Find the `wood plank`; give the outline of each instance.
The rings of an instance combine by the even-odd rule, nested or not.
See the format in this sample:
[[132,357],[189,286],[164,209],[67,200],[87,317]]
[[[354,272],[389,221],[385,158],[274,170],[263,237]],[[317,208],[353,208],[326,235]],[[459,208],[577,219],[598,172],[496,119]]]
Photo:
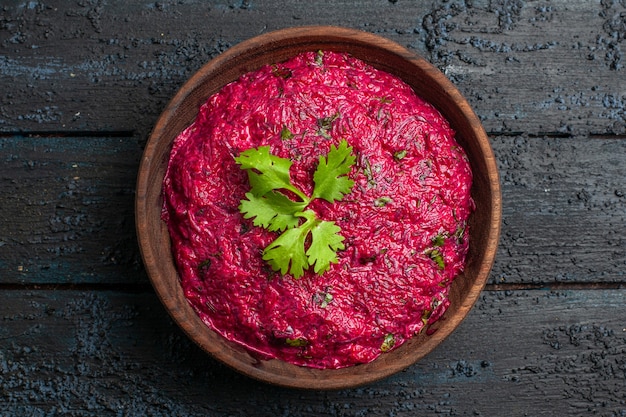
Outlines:
[[488,0],[420,2],[368,1],[303,2],[270,0],[262,2],[187,1],[146,3],[117,0],[106,2],[24,2],[15,0],[5,1],[0,19],[0,82],[4,87],[0,95],[0,131],[98,130],[133,131],[145,138],[169,98],[196,69],[226,48],[258,34],[285,27],[314,24],[340,25],[378,33],[423,55],[445,72],[468,98],[489,132],[557,132],[576,135],[626,133],[626,81],[622,56],[626,47],[623,19],[626,7],[622,2],[553,0],[494,2]]
[[503,227],[499,248],[490,283],[610,282],[626,282],[626,185],[626,140],[614,140],[562,138],[531,138],[521,137],[493,137],[492,142],[500,170],[503,196]]
[[137,139],[121,137],[0,137],[0,154],[3,162],[0,166],[0,192],[3,196],[0,208],[0,221],[3,231],[0,237],[0,283],[127,283],[146,282],[138,251],[134,227],[134,201],[135,179],[141,151]]
[[625,410],[626,307],[623,302],[626,291],[621,290],[546,291],[487,291],[465,321],[442,345],[419,363],[388,379],[357,389],[325,392],[290,390],[265,385],[239,375],[207,357],[172,324],[152,293],[53,291],[0,291],[0,388],[3,394],[0,409],[1,415],[28,415],[73,414],[87,416],[130,415],[339,416],[489,415],[534,416],[621,415]]
[[526,132],[534,134],[549,132],[578,135],[592,133],[626,133],[626,80],[622,55],[626,46],[623,42],[626,31],[624,24],[626,5],[622,2],[607,2],[599,0],[579,2],[565,0],[549,1],[498,1],[479,0],[469,3],[447,2],[437,5],[424,21],[426,32],[426,44],[432,60],[456,83],[468,98],[489,132]]
[[[5,197],[0,209],[0,222],[8,233],[0,237],[0,282],[16,284],[101,283],[146,283],[135,236],[133,204],[135,181],[141,149],[136,138],[110,137],[92,137],[76,138],[42,137],[28,138],[15,136],[0,138],[0,155],[5,162],[0,167],[0,191]],[[503,227],[499,250],[491,277],[490,283],[543,283],[626,282],[626,223],[624,179],[626,175],[626,139],[609,140],[582,138],[537,138],[500,136],[491,138],[501,172],[503,195]]]

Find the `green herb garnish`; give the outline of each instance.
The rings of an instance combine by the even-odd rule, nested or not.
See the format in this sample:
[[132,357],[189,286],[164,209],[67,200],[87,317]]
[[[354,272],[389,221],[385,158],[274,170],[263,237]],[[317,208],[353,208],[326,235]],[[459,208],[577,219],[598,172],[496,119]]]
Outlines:
[[422,315],[421,319],[425,327],[427,325],[429,320],[431,316],[433,311],[430,309],[425,309],[422,314]]
[[281,78],[286,79],[290,78],[292,75],[292,73],[290,69],[275,64],[271,66],[272,72],[272,74],[277,77]]
[[393,334],[387,334],[384,339],[381,345],[380,350],[383,352],[387,352],[393,348],[395,344],[395,338]]
[[322,308],[325,308],[332,302],[333,298],[332,294],[330,293],[326,293],[324,297],[324,298],[320,304],[321,309]]
[[317,119],[317,123],[318,129],[317,133],[326,139],[332,139],[329,133],[332,127],[333,122],[341,115],[338,112],[333,115]]
[[211,259],[206,259],[198,264],[198,269],[201,270],[205,270],[210,268],[212,263]]
[[322,66],[324,53],[322,50],[318,50],[315,57],[315,62],[318,66]]
[[314,294],[313,298],[313,302],[320,306],[322,308],[327,308],[329,304],[333,301],[333,296],[330,291],[330,287],[329,287],[324,291],[326,292],[321,292]]
[[372,167],[370,162],[368,158],[363,158],[363,163],[362,161],[363,168],[363,172],[367,179],[369,187],[375,187],[377,183],[375,179],[374,178]]
[[445,268],[445,264],[443,256],[439,249],[432,249],[427,252],[427,253],[430,258],[438,265],[439,269],[443,270]]
[[393,200],[391,198],[386,196],[383,196],[378,198],[374,201],[374,206],[377,207],[383,207],[385,206]]
[[465,233],[465,224],[460,224],[454,234],[454,235],[457,239],[457,242],[462,243],[464,239]]
[[377,115],[377,120],[380,120],[382,115],[383,107],[382,105],[391,103],[393,101],[387,97],[381,97],[377,100],[379,100],[381,104],[381,106],[378,110]]
[[444,245],[445,244],[446,234],[442,233],[441,233],[437,235],[432,239],[433,246],[440,247]]
[[308,345],[308,341],[304,338],[297,338],[291,339],[293,338],[288,338],[284,341],[288,346],[295,347],[304,347]]
[[288,140],[293,138],[294,136],[294,135],[289,129],[287,126],[283,126],[282,130],[281,131],[281,139],[284,140]]
[[445,241],[448,237],[447,232],[442,232],[435,236],[431,240],[433,247],[427,250],[426,253],[438,266],[442,271],[445,267],[445,263],[442,252],[439,248],[445,245]]
[[[344,237],[338,233],[342,230],[332,221],[319,220],[314,211],[305,208],[316,198],[323,199],[331,203],[342,200],[343,196],[351,191],[354,181],[347,176],[356,159],[346,141],[342,140],[337,147],[331,145],[329,153],[325,156],[320,156],[317,168],[313,175],[314,189],[310,197],[291,183],[289,171],[292,163],[289,159],[278,157],[269,153],[269,146],[248,149],[234,159],[241,168],[247,171],[251,189],[238,207],[245,219],[253,219],[253,225],[272,231],[282,231],[280,235],[263,250],[263,259],[268,262],[274,271],[280,271],[283,275],[290,272],[297,280],[311,266],[319,275],[330,268],[330,264],[338,261],[336,251],[346,248],[343,243]],[[286,195],[285,191],[292,193],[296,198],[296,201]]]
[[408,153],[406,149],[402,149],[404,150],[401,150],[394,152],[393,156],[396,161],[398,161],[406,157],[407,153]]

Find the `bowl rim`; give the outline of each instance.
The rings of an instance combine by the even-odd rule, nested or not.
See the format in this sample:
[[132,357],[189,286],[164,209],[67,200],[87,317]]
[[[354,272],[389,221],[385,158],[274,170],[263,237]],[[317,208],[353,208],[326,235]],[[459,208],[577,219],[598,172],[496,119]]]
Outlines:
[[[140,251],[146,271],[158,297],[171,317],[184,332],[206,352],[224,364],[249,377],[283,387],[314,389],[341,389],[365,385],[387,377],[408,367],[427,355],[463,321],[479,297],[486,284],[495,258],[501,227],[501,200],[500,181],[494,154],[487,136],[478,118],[465,98],[445,75],[422,57],[389,39],[367,32],[335,26],[302,26],[276,30],[240,42],[206,63],[187,80],[165,107],[148,139],[140,162],[135,199],[135,220]],[[190,311],[196,315],[189,303],[181,303],[181,294],[171,294],[178,292],[171,282],[179,283],[177,274],[162,270],[156,266],[156,257],[152,250],[162,243],[169,247],[169,237],[164,237],[163,241],[155,242],[150,236],[149,205],[154,203],[146,191],[158,180],[160,189],[163,177],[155,178],[152,174],[153,168],[163,163],[162,158],[158,158],[157,151],[166,127],[175,115],[176,111],[204,81],[208,74],[214,74],[216,69],[252,54],[264,55],[287,48],[285,43],[293,47],[317,50],[344,44],[348,45],[357,44],[365,48],[373,46],[408,62],[432,78],[461,110],[463,116],[471,126],[489,175],[490,211],[489,216],[490,226],[486,238],[486,255],[482,257],[477,268],[477,278],[465,293],[455,315],[454,323],[446,322],[433,334],[419,341],[422,351],[419,355],[405,349],[394,360],[375,372],[370,369],[380,358],[369,363],[340,369],[319,369],[302,367],[275,359],[263,361],[253,358],[232,343],[224,341],[219,346],[215,346],[215,337],[221,338],[196,316],[196,320],[189,316]],[[392,355],[411,344],[407,342],[398,349],[382,356]],[[275,367],[264,365],[273,361],[281,362]],[[170,146],[174,138],[169,139]]]

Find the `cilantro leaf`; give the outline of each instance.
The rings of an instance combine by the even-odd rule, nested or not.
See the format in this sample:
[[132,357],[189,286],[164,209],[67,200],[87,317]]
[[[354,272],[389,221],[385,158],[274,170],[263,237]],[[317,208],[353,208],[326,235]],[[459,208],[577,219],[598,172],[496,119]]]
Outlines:
[[[235,160],[242,169],[247,170],[251,189],[240,202],[239,209],[245,219],[252,219],[255,226],[282,233],[264,249],[262,258],[275,270],[283,274],[291,273],[295,279],[299,279],[310,266],[319,275],[330,268],[330,264],[338,262],[337,251],[344,249],[344,237],[340,235],[341,228],[333,222],[318,219],[314,211],[305,209],[316,198],[321,198],[331,202],[341,200],[345,194],[350,192],[354,182],[347,177],[355,160],[346,141],[342,140],[337,148],[332,144],[327,157],[321,156],[314,177],[314,190],[311,198],[291,183],[289,170],[292,164],[290,160],[270,154],[268,145],[243,151]],[[288,190],[300,199],[295,201],[281,191]]]
[[[328,270],[331,263],[338,262],[336,251],[346,248],[343,243],[344,238],[338,233],[342,230],[332,222],[319,220],[313,211],[307,210],[295,215],[307,219],[302,225],[286,231],[282,234],[264,250],[263,257],[275,271],[280,271],[283,275],[289,271],[296,280],[303,275],[305,269],[314,266],[314,271],[319,274]],[[311,244],[308,250],[304,251],[306,239],[311,233]]]
[[344,237],[339,234],[341,228],[336,226],[334,222],[326,221],[320,221],[311,228],[312,239],[311,244],[306,253],[310,265],[314,267],[315,273],[320,274],[328,270],[331,263],[337,263],[338,260],[336,251],[346,248],[343,243]]
[[274,191],[270,191],[266,195],[259,197],[250,192],[245,194],[247,200],[241,200],[239,209],[246,219],[253,218],[253,224],[258,227],[262,227],[272,231],[280,231],[298,226],[299,220],[294,214],[303,210],[307,203],[293,201],[284,195]]
[[304,248],[306,237],[308,233],[308,229],[301,227],[297,227],[285,231],[275,240],[266,247],[263,253],[263,260],[267,261],[274,271],[279,271],[283,275],[290,272],[296,280],[303,275],[305,269],[309,268],[308,260]]
[[344,195],[350,192],[355,182],[346,176],[355,162],[355,157],[352,153],[352,147],[349,147],[346,141],[342,140],[337,148],[332,144],[327,157],[320,156],[319,163],[313,177],[315,185],[312,198],[321,198],[331,203],[342,199]]
[[262,196],[272,190],[284,189],[289,190],[301,196],[301,192],[291,184],[290,173],[289,171],[292,163],[289,159],[278,157],[269,153],[269,146],[260,146],[262,147],[248,149],[235,158],[236,163],[248,172],[249,181],[252,187],[251,192],[256,196]]

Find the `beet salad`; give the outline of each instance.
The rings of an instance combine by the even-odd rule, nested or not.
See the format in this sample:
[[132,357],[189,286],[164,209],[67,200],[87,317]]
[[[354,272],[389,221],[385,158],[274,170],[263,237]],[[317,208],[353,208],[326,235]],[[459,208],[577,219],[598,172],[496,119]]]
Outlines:
[[281,63],[264,66],[223,87],[201,107],[195,122],[175,138],[163,186],[163,218],[168,225],[175,262],[186,298],[206,325],[227,339],[242,346],[261,359],[275,358],[303,366],[318,368],[340,368],[367,362],[396,348],[440,318],[449,304],[448,293],[451,282],[463,271],[469,243],[468,218],[474,207],[470,194],[472,176],[466,155],[454,138],[454,132],[440,113],[398,78],[343,53],[321,51],[304,53]]

